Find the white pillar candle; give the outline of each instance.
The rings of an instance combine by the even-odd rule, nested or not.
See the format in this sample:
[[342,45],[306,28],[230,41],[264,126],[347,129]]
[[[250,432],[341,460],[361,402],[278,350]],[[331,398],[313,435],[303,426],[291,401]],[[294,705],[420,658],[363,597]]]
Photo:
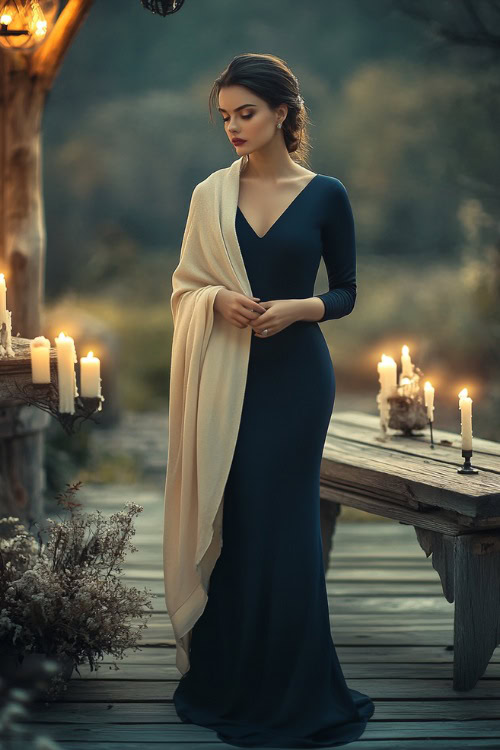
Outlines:
[[435,390],[430,381],[426,381],[424,387],[424,402],[427,409],[427,414],[430,421],[434,421],[433,419],[434,405],[434,394]]
[[50,340],[43,336],[39,336],[30,341],[31,369],[33,383],[50,383]]
[[461,426],[462,450],[472,450],[472,399],[467,394],[468,392],[466,387],[459,394],[459,408],[461,412]]
[[80,357],[80,380],[81,396],[93,398],[101,396],[100,359],[94,356],[92,351],[89,351],[87,357]]
[[401,362],[402,366],[402,370],[401,377],[406,377],[411,379],[413,376],[413,365],[409,353],[409,349],[407,345],[404,345],[402,348]]
[[61,332],[55,340],[57,353],[58,384],[59,388],[59,409],[60,413],[70,413],[75,413],[74,400],[78,395],[76,380],[76,375],[74,365],[77,361],[76,353],[73,338]]

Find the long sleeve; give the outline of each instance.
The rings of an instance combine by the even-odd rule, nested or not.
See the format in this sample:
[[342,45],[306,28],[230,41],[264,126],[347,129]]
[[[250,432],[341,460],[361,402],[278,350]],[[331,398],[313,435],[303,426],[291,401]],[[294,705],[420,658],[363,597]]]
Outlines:
[[325,313],[319,322],[343,317],[351,313],[355,305],[357,288],[356,281],[356,252],[354,219],[346,188],[338,179],[334,178],[336,184],[333,191],[328,219],[321,232],[323,250],[322,253],[328,275],[329,291],[315,296],[319,297],[323,301],[325,308]]

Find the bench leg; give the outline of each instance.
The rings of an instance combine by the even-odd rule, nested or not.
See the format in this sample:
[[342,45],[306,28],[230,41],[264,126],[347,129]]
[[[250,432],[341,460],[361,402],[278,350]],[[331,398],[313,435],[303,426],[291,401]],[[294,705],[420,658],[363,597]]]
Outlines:
[[449,602],[455,601],[454,624],[454,655],[453,688],[458,691],[470,690],[484,674],[494,650],[500,641],[500,537],[490,532],[476,533],[451,536],[414,526],[419,543],[428,556],[432,553],[432,565],[440,576],[444,594]]
[[341,504],[326,499],[320,498],[320,518],[323,554],[323,560],[325,575],[328,569],[330,554],[333,542],[333,537],[335,530],[337,517],[340,513],[341,509]]

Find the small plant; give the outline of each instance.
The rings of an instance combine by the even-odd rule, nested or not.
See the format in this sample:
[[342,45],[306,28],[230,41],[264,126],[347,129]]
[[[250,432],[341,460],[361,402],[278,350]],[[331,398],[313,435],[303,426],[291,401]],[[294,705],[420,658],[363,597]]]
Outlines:
[[[129,541],[135,533],[133,520],[144,508],[133,502],[126,503],[125,510],[106,517],[99,511],[83,513],[74,498],[82,482],[77,482],[55,498],[70,516],[58,521],[48,518],[48,526],[37,530],[36,539],[17,517],[0,518],[0,651],[14,653],[19,665],[30,652],[67,660],[79,674],[78,665],[89,663],[91,671],[99,669],[97,662],[108,653],[121,660],[127,649],[138,650],[141,631],[148,626],[144,619],[152,615],[144,612],[144,606],[152,608],[149,589],[126,588],[118,577],[127,551],[135,552],[138,548]],[[48,694],[54,696],[67,688],[67,681],[56,676],[53,680],[55,688]],[[141,622],[134,628],[129,618],[140,618]]]

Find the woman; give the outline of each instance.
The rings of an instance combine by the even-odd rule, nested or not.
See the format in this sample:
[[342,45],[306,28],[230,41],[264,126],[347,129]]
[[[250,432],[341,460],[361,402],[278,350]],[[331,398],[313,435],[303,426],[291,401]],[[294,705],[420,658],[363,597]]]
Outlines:
[[[165,588],[168,609],[176,635],[179,669],[184,673],[172,698],[181,721],[211,728],[226,743],[242,747],[330,747],[358,740],[375,708],[369,697],[346,686],[331,635],[320,531],[319,503],[320,463],[335,396],[335,376],[329,352],[318,322],[348,316],[356,301],[356,273],[354,223],[346,189],[337,178],[312,172],[303,165],[307,149],[306,115],[297,80],[283,61],[273,55],[245,54],[237,56],[216,80],[209,99],[217,102],[226,133],[240,158],[229,168],[218,170],[194,189],[179,265],[173,275],[174,336],[171,379],[177,384],[171,392],[165,526]],[[328,272],[329,292],[311,295],[322,256]],[[217,491],[205,491],[215,461],[215,479],[224,483],[223,504]],[[211,507],[203,492],[214,497]]]

